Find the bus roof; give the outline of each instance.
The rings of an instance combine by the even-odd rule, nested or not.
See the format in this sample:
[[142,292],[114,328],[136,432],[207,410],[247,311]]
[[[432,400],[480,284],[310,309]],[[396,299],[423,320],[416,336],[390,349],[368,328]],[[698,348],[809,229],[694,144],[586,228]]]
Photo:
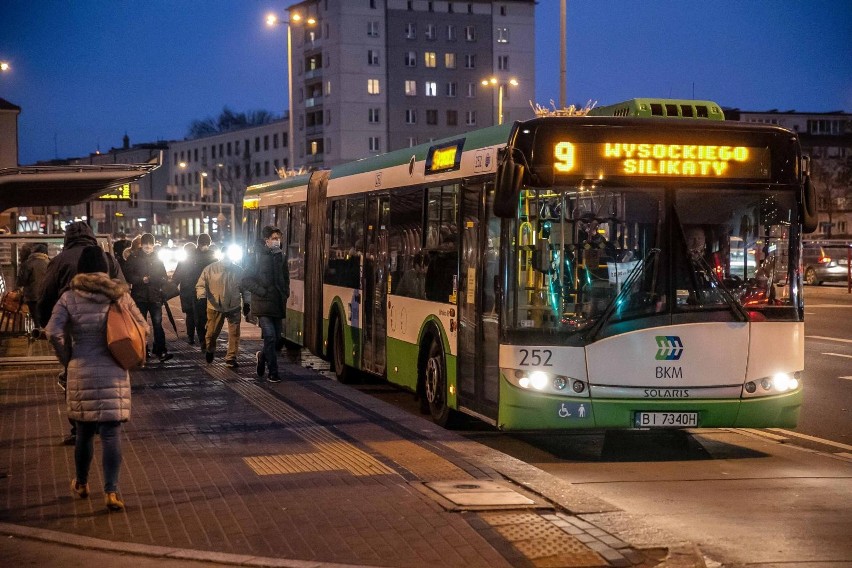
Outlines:
[[589,116],[655,117],[694,119],[724,121],[725,117],[720,105],[712,101],[700,100],[666,99],[654,98],[636,98],[610,105],[592,108],[589,112]]

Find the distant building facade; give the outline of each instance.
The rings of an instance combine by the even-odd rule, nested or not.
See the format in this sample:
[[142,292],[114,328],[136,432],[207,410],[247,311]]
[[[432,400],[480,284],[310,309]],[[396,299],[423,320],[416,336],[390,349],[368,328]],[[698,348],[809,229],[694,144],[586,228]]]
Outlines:
[[18,165],[18,116],[21,111],[20,107],[4,99],[0,98],[0,168],[15,167]]
[[[535,83],[534,0],[429,1],[425,0],[305,0],[287,8],[291,19],[294,138],[294,166],[326,167],[497,124],[499,85],[503,86],[503,122],[531,118]],[[495,77],[497,85],[482,86],[482,81]],[[514,78],[518,86],[508,84]]]
[[817,193],[819,224],[817,231],[810,237],[821,238],[852,239],[852,114],[840,111],[819,113],[788,111],[742,111],[738,109],[725,109],[726,119],[747,122],[779,125],[798,134],[805,155],[811,156],[811,177]]

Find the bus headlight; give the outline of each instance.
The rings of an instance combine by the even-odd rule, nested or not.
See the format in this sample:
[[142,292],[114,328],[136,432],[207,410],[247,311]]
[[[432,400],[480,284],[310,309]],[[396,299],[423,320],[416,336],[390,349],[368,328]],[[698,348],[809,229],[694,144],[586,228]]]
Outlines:
[[526,390],[539,391],[545,393],[589,397],[586,383],[581,380],[554,374],[539,370],[525,370],[501,368],[501,373],[509,382],[522,389]]
[[779,372],[771,376],[746,382],[743,386],[743,398],[749,398],[782,394],[788,392],[794,391],[800,388],[801,384],[799,373],[787,373]]

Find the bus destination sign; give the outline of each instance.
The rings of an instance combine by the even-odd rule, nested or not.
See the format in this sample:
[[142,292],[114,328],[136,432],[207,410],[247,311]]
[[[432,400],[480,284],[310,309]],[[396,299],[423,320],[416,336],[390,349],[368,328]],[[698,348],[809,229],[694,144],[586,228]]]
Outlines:
[[462,153],[465,140],[462,139],[439,145],[433,146],[428,150],[425,166],[425,174],[427,175],[453,171],[460,169]]
[[727,145],[677,144],[654,142],[641,143],[615,141],[607,142],[573,142],[565,140],[556,140],[553,145],[553,166],[555,175],[580,175],[598,179],[613,176],[633,176],[727,179],[741,178],[748,179],[766,179],[770,177],[770,148]]
[[113,189],[109,192],[98,197],[98,200],[121,201],[130,201],[132,196],[131,193],[131,187],[129,183],[127,183]]

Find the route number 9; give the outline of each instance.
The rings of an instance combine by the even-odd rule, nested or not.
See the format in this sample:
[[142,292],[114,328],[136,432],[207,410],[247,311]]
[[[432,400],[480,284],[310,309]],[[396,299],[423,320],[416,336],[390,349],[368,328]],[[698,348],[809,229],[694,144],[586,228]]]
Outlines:
[[559,142],[554,147],[554,168],[558,171],[564,173],[570,172],[574,168],[575,162],[575,155],[574,144],[567,142]]

